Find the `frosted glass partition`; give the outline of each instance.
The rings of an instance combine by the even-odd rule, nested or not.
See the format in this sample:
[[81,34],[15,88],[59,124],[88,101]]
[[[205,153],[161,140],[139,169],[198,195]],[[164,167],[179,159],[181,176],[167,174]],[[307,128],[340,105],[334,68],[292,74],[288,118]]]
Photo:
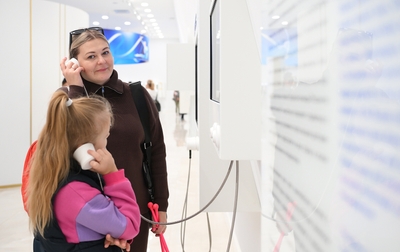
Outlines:
[[396,0],[347,0],[327,1],[263,0],[261,46],[262,68],[263,112],[262,135],[262,251],[299,251],[315,252],[328,251],[400,251],[400,149],[400,2]]

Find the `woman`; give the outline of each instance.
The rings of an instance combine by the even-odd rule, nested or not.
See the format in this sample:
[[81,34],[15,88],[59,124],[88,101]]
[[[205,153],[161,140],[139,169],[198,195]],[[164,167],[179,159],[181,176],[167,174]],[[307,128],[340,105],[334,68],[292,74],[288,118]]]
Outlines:
[[157,91],[155,90],[155,86],[153,81],[152,80],[148,80],[146,85],[146,89],[149,93],[152,99],[155,100],[157,99]]
[[[125,174],[130,181],[135,192],[141,213],[145,217],[151,220],[151,215],[147,205],[150,199],[142,172],[142,165],[143,155],[141,147],[145,137],[141,122],[128,84],[118,79],[118,74],[113,68],[113,58],[107,40],[102,33],[101,28],[89,28],[71,32],[70,58],[76,58],[80,66],[71,62],[65,65],[66,57],[60,63],[60,67],[70,87],[69,93],[70,97],[77,97],[89,94],[97,94],[106,98],[111,104],[113,108],[115,121],[108,140],[107,148],[113,156],[117,166],[125,169]],[[143,91],[149,112],[149,121],[152,146],[151,167],[155,202],[159,205],[159,214],[160,222],[167,222],[166,215],[169,194],[168,190],[165,147],[162,129],[157,110],[152,99],[144,89]],[[140,232],[131,245],[131,251],[146,252],[149,228],[149,224],[142,220]],[[157,235],[165,232],[166,226],[161,225],[153,232]]]
[[[108,233],[115,238],[123,240],[130,240],[138,234],[140,225],[140,212],[130,182],[125,178],[123,169],[118,170],[113,158],[106,148],[107,140],[113,117],[110,105],[103,97],[83,98],[71,100],[65,92],[59,91],[53,95],[48,109],[46,122],[38,138],[31,165],[27,193],[27,209],[29,213],[30,226],[46,252],[78,251],[92,252],[105,251],[121,251],[120,247],[114,246],[105,247],[105,237]],[[90,163],[90,170],[82,170],[81,166],[73,157],[74,150],[85,143],[93,143],[94,149],[87,152],[94,158]]]
[[148,93],[149,93],[155,104],[158,111],[159,113],[161,110],[161,106],[157,99],[158,93],[156,89],[155,91],[155,85],[153,81],[152,80],[148,80],[146,85],[146,89]]

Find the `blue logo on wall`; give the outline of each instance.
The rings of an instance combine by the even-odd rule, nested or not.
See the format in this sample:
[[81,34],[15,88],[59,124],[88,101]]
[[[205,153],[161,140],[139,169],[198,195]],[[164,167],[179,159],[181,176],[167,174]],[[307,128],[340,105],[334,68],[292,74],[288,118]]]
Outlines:
[[149,48],[148,37],[141,34],[135,33],[122,32],[116,30],[104,29],[104,34],[108,41],[110,45],[110,49],[113,55],[114,59],[114,64],[136,64],[141,63],[148,62],[149,58]]

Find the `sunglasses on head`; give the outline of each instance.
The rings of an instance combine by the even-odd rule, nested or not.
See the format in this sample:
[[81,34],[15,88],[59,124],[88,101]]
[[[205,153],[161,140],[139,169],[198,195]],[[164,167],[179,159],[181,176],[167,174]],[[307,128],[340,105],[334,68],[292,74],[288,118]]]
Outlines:
[[99,27],[88,27],[90,28],[78,29],[70,32],[69,41],[69,48],[71,48],[71,47],[73,36],[75,36],[79,35],[88,30],[92,30],[100,32],[104,35],[104,31],[103,28]]

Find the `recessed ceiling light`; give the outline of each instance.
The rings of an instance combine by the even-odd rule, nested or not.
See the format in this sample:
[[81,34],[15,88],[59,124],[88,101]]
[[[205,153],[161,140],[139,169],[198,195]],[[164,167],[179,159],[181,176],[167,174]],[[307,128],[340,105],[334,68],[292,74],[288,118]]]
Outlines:
[[149,4],[145,2],[142,2],[141,5],[143,7],[147,7]]
[[126,25],[131,25],[131,22],[127,21],[123,23]]
[[93,24],[94,25],[98,25],[101,24],[97,21],[94,21]]
[[287,21],[283,21],[281,24],[286,26],[287,25],[290,23]]
[[140,20],[141,20],[141,16],[139,15],[137,15],[137,19]]
[[160,38],[164,38],[165,37],[161,34],[157,36]]
[[107,20],[109,17],[107,15],[103,15],[102,18],[103,19]]
[[149,18],[153,18],[155,16],[152,14],[147,14],[148,19]]
[[117,26],[116,28],[115,26],[115,30],[121,30],[121,27]]
[[143,29],[144,30],[141,30],[142,35],[143,34],[148,32],[147,31]]
[[279,15],[275,15],[270,18],[274,19],[279,19],[281,17]]
[[144,12],[148,13],[151,12],[151,9],[147,8],[148,9],[144,9]]

